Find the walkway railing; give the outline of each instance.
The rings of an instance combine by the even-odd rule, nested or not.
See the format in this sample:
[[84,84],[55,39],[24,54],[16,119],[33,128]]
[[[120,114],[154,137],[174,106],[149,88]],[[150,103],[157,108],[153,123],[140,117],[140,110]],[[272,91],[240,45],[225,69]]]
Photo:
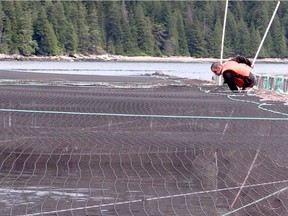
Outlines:
[[283,93],[288,94],[288,76],[278,75],[256,75],[257,79],[257,85],[258,89],[263,89],[268,90],[275,91],[279,93]]

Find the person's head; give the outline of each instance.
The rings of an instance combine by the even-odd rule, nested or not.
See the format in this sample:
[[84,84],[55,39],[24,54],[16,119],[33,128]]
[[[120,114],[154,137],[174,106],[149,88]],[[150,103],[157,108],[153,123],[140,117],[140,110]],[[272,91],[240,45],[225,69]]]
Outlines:
[[215,75],[220,76],[221,75],[222,67],[221,63],[217,62],[213,62],[215,63],[212,63],[211,68],[211,70]]

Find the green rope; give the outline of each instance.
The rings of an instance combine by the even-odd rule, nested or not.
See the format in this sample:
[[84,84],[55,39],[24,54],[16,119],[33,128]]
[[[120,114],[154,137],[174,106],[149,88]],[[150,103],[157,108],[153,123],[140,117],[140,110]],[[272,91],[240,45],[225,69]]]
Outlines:
[[31,113],[53,114],[76,115],[80,115],[101,116],[105,116],[126,117],[136,117],[157,118],[167,118],[188,119],[201,119],[222,120],[259,120],[280,121],[287,121],[288,119],[288,118],[282,118],[262,117],[241,117],[221,116],[191,116],[171,115],[151,114],[140,114],[110,113],[101,113],[81,112],[69,112],[57,111],[37,110],[27,110],[7,109],[0,109],[0,112],[10,112]]

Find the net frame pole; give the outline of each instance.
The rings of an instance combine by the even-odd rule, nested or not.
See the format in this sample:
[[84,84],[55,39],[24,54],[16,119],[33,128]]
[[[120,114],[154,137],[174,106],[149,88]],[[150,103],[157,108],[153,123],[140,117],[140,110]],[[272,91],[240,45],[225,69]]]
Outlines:
[[261,49],[265,39],[267,35],[271,25],[273,21],[275,16],[280,4],[280,1],[278,1],[278,2],[275,9],[270,21],[265,33],[260,44],[255,56],[253,60],[252,66],[254,66],[255,63]]
[[[220,58],[220,62],[222,65],[223,61],[224,45],[225,34],[226,24],[227,17],[228,7],[228,1],[230,0],[226,0],[226,4],[225,9],[224,19],[222,33],[221,51]],[[216,82],[219,84],[217,85],[222,85],[222,76],[216,76]]]

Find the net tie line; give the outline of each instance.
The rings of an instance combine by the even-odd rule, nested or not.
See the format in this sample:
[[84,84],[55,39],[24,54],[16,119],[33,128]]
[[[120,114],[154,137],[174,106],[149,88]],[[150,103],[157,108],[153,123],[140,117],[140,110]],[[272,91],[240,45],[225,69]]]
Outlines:
[[233,94],[235,95],[227,95],[228,98],[235,101],[239,101],[244,102],[257,104],[259,109],[269,112],[271,112],[276,114],[285,115],[283,116],[288,116],[288,113],[281,112],[270,109],[265,108],[262,106],[272,106],[272,104],[266,103],[260,103],[252,101],[246,100],[244,100],[233,98],[233,96],[239,96],[237,95]]
[[[155,197],[124,201],[120,202],[116,202],[104,204],[101,204],[89,206],[80,207],[65,209],[50,211],[38,213],[34,213],[22,215],[18,215],[21,216],[33,216],[49,214],[62,213],[62,212],[73,211],[88,209],[96,208],[100,208],[119,205],[129,204],[148,201],[152,201],[156,200],[173,198],[186,196],[190,196],[202,194],[212,193],[225,191],[230,190],[236,190],[242,187],[240,186],[236,186],[238,187],[233,187],[203,191],[192,192],[183,194],[167,195],[168,196]],[[288,189],[288,185],[287,187],[281,189],[260,199],[248,204],[223,215],[221,216],[227,216],[230,214],[249,206],[264,200],[285,190]],[[288,183],[288,180],[283,180],[281,181],[269,182],[256,184],[248,185],[243,186],[242,188],[249,188],[261,186],[265,186],[275,184],[279,184]]]
[[31,110],[11,109],[0,109],[0,112],[8,112],[29,113],[33,113],[50,114],[54,114],[75,115],[81,115],[100,116],[104,116],[125,117],[136,117],[157,118],[161,118],[192,119],[200,119],[221,120],[249,120],[280,121],[288,121],[288,117],[286,118],[282,117],[247,117],[219,116],[200,116],[178,115],[174,115],[152,114],[140,114],[118,113],[113,113],[83,112],[69,112],[59,111],[37,110]]
[[258,157],[260,151],[260,147],[259,147],[252,162],[245,178],[242,184],[241,185],[241,186],[232,203],[231,206],[233,208],[239,196],[242,191],[242,190],[246,183],[249,177],[250,173],[251,173],[255,163]]
[[285,187],[268,195],[252,202],[245,205],[234,210],[222,215],[223,216],[227,216],[238,211],[250,206],[262,201],[269,198],[282,192],[288,189],[288,185],[287,187]]
[[254,101],[238,99],[233,97],[241,97],[246,95],[233,94],[226,92],[228,93],[213,93],[209,91],[211,90],[203,90],[201,86],[200,89],[200,91],[202,91],[206,93],[206,94],[221,95],[225,95],[230,99],[236,101],[248,103],[252,103],[258,105],[258,108],[264,111],[271,112],[276,114],[285,115],[283,116],[288,116],[288,113],[280,112],[270,109],[265,108],[262,106],[270,106],[274,104],[262,103],[256,102]]

